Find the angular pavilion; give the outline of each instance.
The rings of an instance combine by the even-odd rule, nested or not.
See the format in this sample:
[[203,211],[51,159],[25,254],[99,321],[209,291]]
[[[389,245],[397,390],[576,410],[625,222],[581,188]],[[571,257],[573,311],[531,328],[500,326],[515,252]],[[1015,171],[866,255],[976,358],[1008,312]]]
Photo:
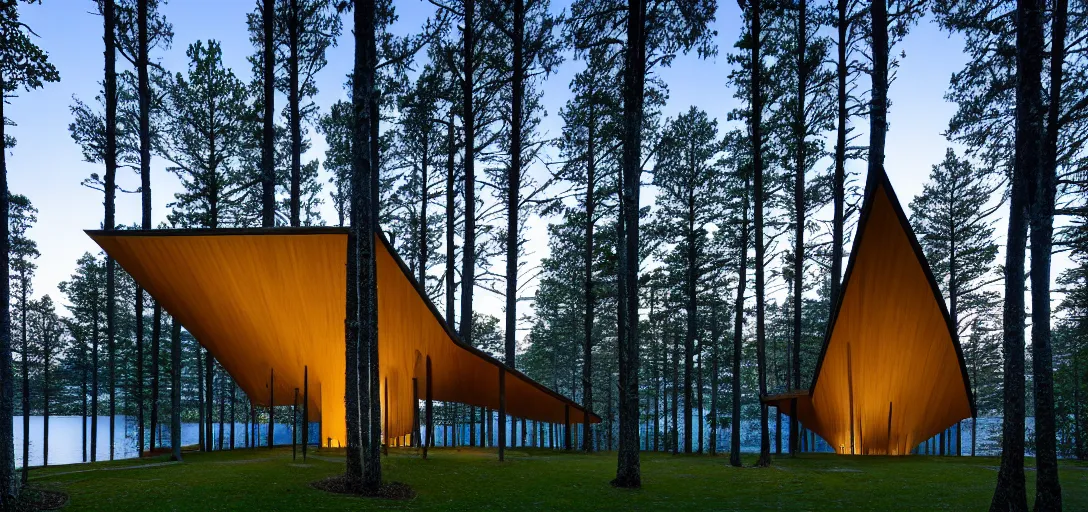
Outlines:
[[797,418],[804,426],[818,434],[840,454],[907,455],[919,444],[963,419],[975,416],[975,408],[962,351],[937,283],[883,168],[870,173],[856,234],[837,302],[833,308],[811,388],[763,398],[763,402]]
[[[345,347],[347,228],[274,228],[256,229],[88,231],[89,235],[208,350],[257,406],[290,405],[309,381],[309,420],[321,422],[320,440],[331,440],[333,446],[345,445]],[[433,399],[498,409],[500,400],[500,374],[505,374],[506,411],[509,416],[559,424],[581,423],[586,417],[582,407],[475,348],[464,344],[446,323],[383,235],[377,234],[379,372],[381,384],[383,434],[387,441],[413,432],[418,401],[423,398],[427,383],[426,360],[431,359]],[[596,424],[601,418],[591,414],[587,419]]]

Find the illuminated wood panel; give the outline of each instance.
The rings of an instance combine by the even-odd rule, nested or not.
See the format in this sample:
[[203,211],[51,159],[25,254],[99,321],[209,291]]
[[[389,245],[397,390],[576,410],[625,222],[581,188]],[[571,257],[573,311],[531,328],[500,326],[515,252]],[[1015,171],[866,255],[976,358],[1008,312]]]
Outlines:
[[959,421],[973,415],[973,404],[962,354],[933,276],[884,173],[871,177],[855,242],[842,288],[842,297],[836,308],[810,391],[764,398],[764,402],[781,407],[784,413],[792,414],[791,399],[797,398],[798,419],[821,436],[839,453],[907,455],[915,446]]
[[[208,350],[256,404],[267,407],[270,400],[270,373],[274,372],[274,405],[291,405],[295,388],[302,390],[304,366],[309,366],[311,420],[322,422],[321,439],[344,445],[345,433],[345,318],[347,230],[336,228],[309,229],[93,231],[87,233],[138,282]],[[413,423],[413,377],[422,399],[426,388],[425,359],[431,357],[434,399],[494,408],[499,406],[499,371],[506,371],[507,414],[519,418],[562,423],[568,406],[572,424],[582,421],[581,407],[480,351],[464,345],[448,327],[382,236],[377,235],[379,371],[383,401],[388,387],[388,408],[384,402],[382,423],[393,437],[410,433]],[[589,421],[600,422],[600,418],[592,414]]]

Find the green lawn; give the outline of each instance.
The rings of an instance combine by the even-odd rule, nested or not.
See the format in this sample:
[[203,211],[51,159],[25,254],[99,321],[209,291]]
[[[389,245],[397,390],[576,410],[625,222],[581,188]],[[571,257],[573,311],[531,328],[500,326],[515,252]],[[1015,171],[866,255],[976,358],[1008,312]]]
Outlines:
[[[71,496],[66,510],[96,510],[114,512],[133,510],[348,510],[373,509],[474,510],[661,510],[672,512],[691,510],[986,510],[992,493],[998,462],[996,458],[884,457],[845,457],[812,453],[794,459],[778,458],[772,468],[731,468],[726,457],[642,454],[643,489],[621,491],[607,485],[615,472],[615,453],[587,455],[558,453],[546,450],[511,450],[506,463],[499,463],[492,449],[433,449],[431,460],[423,461],[410,449],[393,450],[382,460],[386,479],[408,483],[419,495],[411,501],[384,501],[329,494],[311,488],[309,483],[343,471],[343,451],[321,450],[305,464],[292,461],[290,448],[187,454],[184,464],[160,464],[164,459],[61,466],[31,471],[31,481],[37,486],[62,490]],[[1088,463],[1063,462],[1061,476],[1066,510],[1088,510]],[[1034,472],[1029,470],[1028,495],[1033,493]]]

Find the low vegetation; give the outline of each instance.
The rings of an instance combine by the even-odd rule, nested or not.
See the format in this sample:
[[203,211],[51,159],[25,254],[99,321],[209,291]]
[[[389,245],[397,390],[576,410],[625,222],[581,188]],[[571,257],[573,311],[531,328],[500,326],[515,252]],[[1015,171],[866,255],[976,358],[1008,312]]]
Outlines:
[[[412,500],[370,500],[316,490],[311,484],[344,471],[343,451],[321,450],[304,462],[292,459],[290,449],[187,453],[184,464],[170,463],[164,458],[32,469],[30,482],[38,488],[60,490],[70,495],[67,511],[170,510],[358,510],[362,508],[424,510],[702,510],[844,510],[984,510],[991,496],[999,459],[958,457],[844,457],[822,454],[805,454],[795,459],[779,458],[771,468],[731,468],[727,456],[678,456],[643,453],[643,489],[631,491],[614,488],[607,483],[614,476],[616,460],[614,453],[584,455],[532,449],[506,451],[507,462],[499,463],[493,450],[471,449],[435,449],[429,461],[420,459],[412,449],[391,450],[383,462],[385,478],[410,485],[417,493]],[[1061,477],[1066,510],[1088,510],[1088,463],[1062,462]],[[748,467],[755,462],[755,454],[744,457]],[[1035,479],[1028,478],[1029,496]]]

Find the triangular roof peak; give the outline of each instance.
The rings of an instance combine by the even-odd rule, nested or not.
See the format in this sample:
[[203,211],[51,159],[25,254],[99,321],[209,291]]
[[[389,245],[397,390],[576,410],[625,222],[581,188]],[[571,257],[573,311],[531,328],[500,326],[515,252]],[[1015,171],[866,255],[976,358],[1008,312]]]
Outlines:
[[[920,443],[962,419],[976,415],[962,351],[937,282],[883,167],[874,167],[869,174],[857,230],[837,302],[833,305],[824,342],[807,399],[798,399],[798,415],[804,424],[819,434],[840,453],[869,454],[907,454]],[[791,413],[790,396],[764,399]]]

